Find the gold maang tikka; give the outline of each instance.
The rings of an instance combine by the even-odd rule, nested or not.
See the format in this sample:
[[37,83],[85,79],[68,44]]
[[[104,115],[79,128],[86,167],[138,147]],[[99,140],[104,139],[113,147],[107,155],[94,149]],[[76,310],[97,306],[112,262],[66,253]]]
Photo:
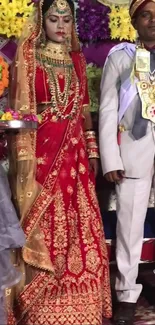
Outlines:
[[66,0],[54,0],[54,1],[50,7],[45,15],[47,15],[48,14],[49,16],[50,10],[51,9],[55,8],[57,13],[60,14],[64,14],[69,11],[70,14],[72,15],[71,9],[69,5]]

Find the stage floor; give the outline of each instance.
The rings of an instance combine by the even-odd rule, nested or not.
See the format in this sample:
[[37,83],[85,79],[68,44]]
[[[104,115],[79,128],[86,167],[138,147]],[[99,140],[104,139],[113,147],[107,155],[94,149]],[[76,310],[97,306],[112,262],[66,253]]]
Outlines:
[[[154,273],[155,267],[155,263],[149,263],[151,264],[146,264],[140,265],[139,276],[139,277],[138,281],[143,284],[143,291],[139,300],[137,306],[135,321],[134,325],[155,325],[155,271]],[[116,273],[116,268],[115,266],[111,266],[111,279],[114,305],[115,308],[115,303],[114,290],[113,292]],[[105,320],[102,325],[112,325],[112,322]]]

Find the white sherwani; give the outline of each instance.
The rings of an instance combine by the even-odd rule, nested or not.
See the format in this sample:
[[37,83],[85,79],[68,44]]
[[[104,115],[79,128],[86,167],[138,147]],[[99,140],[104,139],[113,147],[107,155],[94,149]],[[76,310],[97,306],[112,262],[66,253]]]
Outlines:
[[126,302],[136,302],[142,289],[141,284],[136,284],[136,280],[138,273],[138,266],[140,259],[142,245],[144,224],[149,198],[154,170],[155,140],[155,124],[148,122],[147,134],[139,140],[134,140],[131,131],[135,119],[136,109],[140,103],[140,99],[137,92],[134,97],[121,120],[121,124],[125,127],[126,131],[121,133],[121,142],[119,147],[117,140],[118,122],[118,118],[120,102],[119,97],[121,85],[130,73],[133,65],[133,61],[123,49],[114,52],[109,56],[103,72],[101,84],[101,95],[99,119],[100,156],[104,175],[110,171],[119,170],[124,170],[126,176],[120,184],[116,185],[117,205],[117,241],[116,256],[119,273],[116,282],[116,288],[118,300]]

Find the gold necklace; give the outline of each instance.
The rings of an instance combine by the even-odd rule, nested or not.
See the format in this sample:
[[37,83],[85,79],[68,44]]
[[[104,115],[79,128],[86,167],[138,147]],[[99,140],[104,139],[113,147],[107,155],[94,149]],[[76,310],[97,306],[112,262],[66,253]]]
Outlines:
[[65,44],[57,43],[55,43],[51,41],[52,42],[48,42],[45,47],[37,49],[37,56],[39,56],[42,60],[43,63],[45,61],[50,63],[52,59],[53,65],[53,66],[55,65],[56,67],[69,66],[73,66],[72,60],[70,55]]
[[71,88],[67,90],[67,101],[66,105],[58,105],[58,101],[57,97],[58,91],[57,93],[54,83],[51,81],[53,80],[49,80],[50,91],[51,95],[51,104],[52,102],[51,113],[53,114],[52,119],[54,121],[56,121],[60,119],[72,119],[76,113],[76,112],[78,108],[79,90],[79,83],[75,70],[73,70],[71,74],[72,85],[74,86],[74,93],[73,106],[69,114],[66,113],[66,109],[68,105],[70,94],[70,90]]
[[[43,49],[37,49],[37,59],[40,65],[44,68],[46,72],[48,77],[48,81],[51,95],[51,105],[52,103],[51,111],[53,115],[53,120],[72,118],[76,112],[78,99],[79,95],[79,82],[74,68],[73,67],[73,63],[71,58],[64,45],[65,44],[58,44],[54,48],[55,43],[51,42]],[[55,71],[56,67],[62,68],[63,66],[65,73],[65,84],[64,89],[61,93],[58,77]],[[71,85],[73,81],[75,88],[75,96],[73,106],[70,113],[68,114],[65,113],[69,100]]]
[[[65,69],[64,87],[63,91],[61,91],[59,83],[59,79],[56,73],[54,68],[50,69],[47,69],[47,72],[49,76],[49,78],[50,90],[52,86],[53,83],[56,91],[56,96],[58,105],[59,105],[65,109],[67,109],[66,108],[68,104],[68,96],[69,98],[68,94],[70,90],[71,86],[72,76],[72,69],[66,68]],[[51,80],[53,82],[51,83],[50,82]]]

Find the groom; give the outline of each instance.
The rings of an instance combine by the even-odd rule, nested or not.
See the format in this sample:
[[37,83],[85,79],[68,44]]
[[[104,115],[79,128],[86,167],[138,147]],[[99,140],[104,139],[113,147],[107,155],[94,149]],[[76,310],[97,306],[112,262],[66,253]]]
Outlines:
[[115,287],[119,304],[114,319],[114,325],[133,325],[136,303],[142,290],[142,284],[136,284],[138,272],[138,265],[140,260],[142,245],[144,224],[149,198],[154,170],[155,142],[155,35],[155,1],[145,0],[133,0],[130,5],[130,14],[133,25],[137,31],[139,36],[139,41],[136,46],[129,43],[123,43],[116,46],[109,53],[103,72],[101,84],[101,98],[99,118],[100,152],[103,172],[107,180],[116,184],[117,204],[117,244],[116,255],[118,270],[118,274]]

